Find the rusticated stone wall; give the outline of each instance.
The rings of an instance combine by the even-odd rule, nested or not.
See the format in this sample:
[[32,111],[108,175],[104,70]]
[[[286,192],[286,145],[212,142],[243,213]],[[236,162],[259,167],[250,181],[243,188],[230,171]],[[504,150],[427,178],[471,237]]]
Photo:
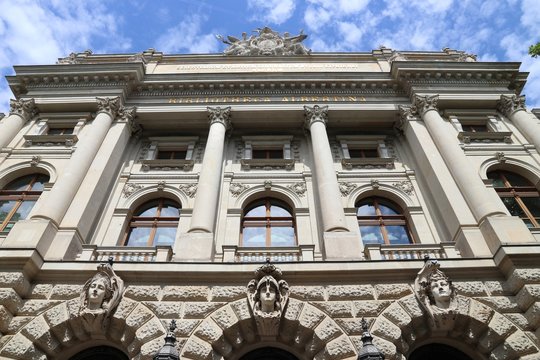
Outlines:
[[[455,281],[459,304],[454,329],[441,335],[432,329],[414,294],[411,283],[345,284],[291,285],[289,303],[283,315],[280,334],[277,341],[297,355],[317,359],[355,359],[362,335],[361,318],[365,317],[375,338],[374,342],[389,359],[402,360],[421,341],[437,336],[462,344],[473,354],[480,354],[490,360],[540,359],[538,335],[540,323],[540,270],[532,268],[515,269],[507,280]],[[258,340],[255,325],[246,300],[245,286],[241,284],[236,286],[202,285],[198,286],[142,285],[127,285],[123,298],[113,316],[103,339],[121,348],[133,359],[150,359],[163,343],[163,338],[170,320],[177,319],[177,345],[183,359],[208,359],[214,356],[229,358],[234,354],[240,354]],[[44,359],[61,358],[76,346],[90,346],[93,340],[79,323],[79,298],[83,284],[47,283],[30,284],[19,272],[2,272],[0,278],[0,358],[15,359]]]

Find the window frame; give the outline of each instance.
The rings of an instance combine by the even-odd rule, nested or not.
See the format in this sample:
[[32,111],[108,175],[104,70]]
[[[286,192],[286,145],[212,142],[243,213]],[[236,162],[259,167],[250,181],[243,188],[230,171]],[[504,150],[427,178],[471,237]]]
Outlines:
[[[177,170],[190,171],[194,165],[194,155],[196,144],[200,137],[151,137],[147,139],[150,141],[148,149],[141,160],[141,170],[145,171],[156,170]],[[185,152],[185,158],[179,158],[159,159],[159,152]]]
[[[375,196],[372,196],[358,200],[355,204],[357,222],[359,227],[360,235],[362,238],[362,233],[360,229],[363,226],[378,226],[384,243],[364,243],[363,238],[362,240],[363,246],[374,244],[402,246],[402,245],[415,244],[416,242],[410,227],[408,218],[405,214],[401,207],[391,200],[381,197]],[[387,226],[404,226],[409,240],[409,244],[391,244],[388,233]],[[358,215],[359,207],[370,203],[375,209],[376,215]],[[399,214],[393,215],[384,215],[380,209],[379,205],[383,205],[391,209]]]
[[[44,145],[54,145],[70,147],[79,141],[78,136],[88,121],[91,120],[91,113],[41,113],[35,125],[31,128],[30,133],[23,136],[25,141],[25,146]],[[53,129],[70,129],[72,133],[67,133],[53,134],[49,131]]]
[[[472,142],[481,143],[498,142],[511,143],[512,132],[508,131],[503,128],[503,123],[499,115],[495,112],[491,110],[454,110],[450,109],[443,112],[444,116],[447,117],[452,125],[458,133],[457,137],[462,143],[467,144]],[[473,126],[476,125],[486,126],[486,131],[470,131],[462,127],[467,126]]]
[[[387,136],[383,135],[339,135],[335,137],[339,143],[342,155],[341,163],[343,168],[350,170],[357,168],[363,169],[366,168],[381,168],[392,169],[395,167],[394,160],[390,155],[390,151],[386,143]],[[378,157],[355,157],[351,156],[351,150],[355,151],[370,150],[376,150]]]
[[[281,200],[270,197],[265,197],[254,201],[249,204],[242,213],[240,224],[240,247],[245,248],[265,248],[267,249],[289,247],[298,247],[298,241],[296,221],[294,212],[288,204]],[[244,243],[244,229],[247,227],[265,227],[265,242],[264,246],[246,246]],[[272,236],[271,231],[272,227],[291,227],[293,230],[293,238],[294,244],[286,245],[272,245]],[[291,216],[289,217],[277,216],[271,216],[271,206],[275,206],[287,211]],[[249,217],[246,220],[246,215],[253,210],[264,205],[265,208],[265,216]],[[290,222],[290,226],[275,226],[276,222],[280,223]],[[255,224],[262,224],[262,226],[245,226],[246,222]]]
[[[287,170],[292,170],[294,167],[295,161],[292,154],[291,145],[294,136],[286,135],[263,135],[259,136],[242,136],[243,148],[242,157],[240,161],[242,169],[246,170],[255,169],[266,169],[283,168]],[[272,157],[264,158],[254,157],[253,155],[254,151],[266,151],[270,152],[275,150],[279,150],[282,152],[282,156],[278,158]]]

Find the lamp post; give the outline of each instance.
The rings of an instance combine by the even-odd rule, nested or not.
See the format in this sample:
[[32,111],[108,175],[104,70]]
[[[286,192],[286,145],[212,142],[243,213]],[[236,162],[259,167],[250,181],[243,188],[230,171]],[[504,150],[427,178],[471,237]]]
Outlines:
[[176,321],[172,320],[168,331],[165,337],[165,343],[158,352],[154,355],[153,360],[179,360],[180,358],[177,350],[175,345],[176,341],[176,337],[174,331],[176,328]]
[[372,342],[373,338],[368,329],[368,325],[364,318],[362,318],[362,323],[363,333],[361,338],[362,342],[362,347],[358,355],[358,360],[384,360],[384,356],[379,350]]

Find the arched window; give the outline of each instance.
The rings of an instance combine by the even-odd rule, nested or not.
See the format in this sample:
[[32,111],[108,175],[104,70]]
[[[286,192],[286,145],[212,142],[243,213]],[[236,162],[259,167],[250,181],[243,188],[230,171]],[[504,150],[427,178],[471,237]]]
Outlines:
[[49,179],[48,175],[38,174],[34,174],[21,177],[11,182],[0,191],[0,235],[6,235],[18,220],[26,219],[42,192],[45,184]]
[[356,206],[357,208],[357,218],[362,239],[364,244],[386,244],[395,245],[412,243],[412,237],[408,228],[406,218],[400,208],[392,202],[382,198],[372,197],[359,201]]
[[241,242],[243,247],[285,247],[296,246],[295,223],[292,212],[286,204],[278,200],[270,198],[266,198],[257,201],[249,205],[244,212],[241,228]]
[[529,227],[540,227],[540,195],[538,190],[530,181],[519,175],[508,171],[492,171],[487,174],[489,179],[493,180],[494,187],[506,207],[512,216],[519,216],[525,223]]
[[129,224],[129,230],[125,244],[127,246],[146,246],[173,245],[175,240],[180,214],[180,205],[176,202],[165,198],[161,198],[145,203],[136,210]]

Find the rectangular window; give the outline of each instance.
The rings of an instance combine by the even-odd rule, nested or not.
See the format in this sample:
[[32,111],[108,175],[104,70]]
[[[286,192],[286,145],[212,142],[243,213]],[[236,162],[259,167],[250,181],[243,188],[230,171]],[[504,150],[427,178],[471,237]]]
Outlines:
[[255,159],[283,159],[283,149],[258,149],[254,148],[252,151],[252,158]]
[[186,159],[187,153],[187,149],[185,150],[164,150],[158,149],[158,153],[157,154],[156,159],[168,159],[172,160],[177,159],[182,159],[180,160]]
[[462,128],[464,132],[486,132],[490,131],[488,128],[487,124],[483,123],[485,124],[462,124]]
[[74,128],[66,127],[49,127],[48,132],[47,130],[47,135],[69,135],[73,134],[74,130]]
[[350,158],[380,158],[379,153],[377,149],[375,148],[370,149],[362,148],[350,148],[348,149]]

